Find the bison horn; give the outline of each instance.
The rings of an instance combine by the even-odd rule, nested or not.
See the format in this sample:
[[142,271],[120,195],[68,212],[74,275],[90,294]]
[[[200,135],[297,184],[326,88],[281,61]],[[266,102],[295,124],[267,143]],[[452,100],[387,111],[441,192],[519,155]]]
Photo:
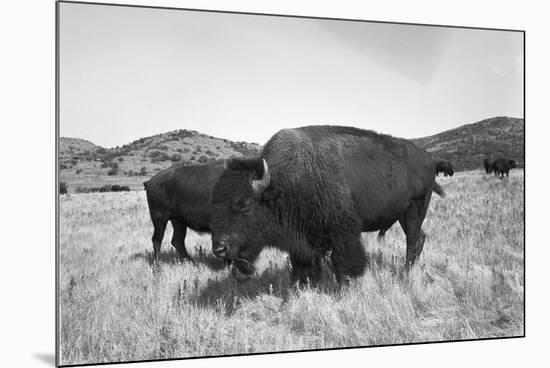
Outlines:
[[269,185],[271,179],[269,169],[267,163],[265,159],[263,159],[263,165],[264,171],[262,179],[258,180],[253,180],[251,183],[253,189],[255,193],[259,194],[263,192]]

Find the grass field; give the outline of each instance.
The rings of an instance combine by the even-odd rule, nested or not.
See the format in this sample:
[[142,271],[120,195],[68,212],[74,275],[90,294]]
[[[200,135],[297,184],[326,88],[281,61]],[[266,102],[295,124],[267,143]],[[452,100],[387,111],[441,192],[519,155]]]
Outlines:
[[453,178],[436,178],[448,195],[443,199],[434,195],[423,228],[428,235],[420,260],[407,278],[399,275],[405,256],[405,238],[398,224],[386,234],[385,241],[379,243],[374,233],[363,234],[363,242],[370,257],[370,264],[363,277],[340,289],[329,276],[316,288],[297,289],[289,284],[289,268],[286,255],[272,248],[263,252],[258,263],[258,274],[250,281],[239,284],[211,253],[210,236],[189,232],[186,244],[196,263],[179,262],[170,244],[171,228],[167,231],[163,244],[160,268],[151,267],[152,229],[144,192],[72,194],[60,198],[59,288],[61,364],[72,364],[214,355],[451,340],[522,335],[524,326],[524,199],[523,170],[514,170],[509,179],[500,180],[477,171],[456,174]]

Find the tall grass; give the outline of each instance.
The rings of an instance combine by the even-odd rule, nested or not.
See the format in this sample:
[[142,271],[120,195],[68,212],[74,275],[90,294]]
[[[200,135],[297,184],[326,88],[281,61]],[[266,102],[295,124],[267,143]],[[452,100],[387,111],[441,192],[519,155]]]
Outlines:
[[422,256],[407,278],[400,275],[405,253],[405,237],[397,224],[387,233],[384,242],[378,242],[373,234],[362,234],[370,260],[364,276],[339,289],[329,273],[318,287],[298,289],[290,285],[287,255],[273,249],[266,249],[259,258],[257,276],[245,283],[238,283],[224,267],[223,263],[211,255],[209,236],[189,232],[186,244],[196,263],[179,262],[170,245],[171,229],[166,233],[159,269],[151,267],[152,229],[143,192],[81,194],[62,196],[60,207],[60,322],[61,364],[70,364],[325,348],[522,335],[524,322],[523,307],[523,238],[523,171],[516,170],[509,179],[499,180],[477,172],[459,173],[451,178],[438,178],[448,195],[444,199],[434,196],[423,228],[428,235]]

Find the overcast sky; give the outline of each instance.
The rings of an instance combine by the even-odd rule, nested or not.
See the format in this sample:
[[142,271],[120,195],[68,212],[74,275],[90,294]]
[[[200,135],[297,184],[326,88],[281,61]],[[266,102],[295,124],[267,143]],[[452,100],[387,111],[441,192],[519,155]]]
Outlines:
[[315,124],[349,125],[408,138],[421,137],[493,116],[523,117],[523,34],[518,32],[480,30],[229,14],[60,3],[60,136],[83,138],[105,147],[121,145],[142,137],[178,129],[190,129],[218,137],[263,144],[280,129]]

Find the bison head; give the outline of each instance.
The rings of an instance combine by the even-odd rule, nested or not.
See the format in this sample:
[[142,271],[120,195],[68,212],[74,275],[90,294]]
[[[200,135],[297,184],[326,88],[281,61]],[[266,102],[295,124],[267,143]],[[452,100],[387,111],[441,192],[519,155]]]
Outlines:
[[516,168],[517,166],[515,161],[513,160],[509,160],[509,167],[512,168]]
[[252,274],[255,270],[254,263],[265,244],[273,244],[276,234],[278,225],[277,218],[273,210],[273,204],[280,192],[273,187],[269,168],[265,159],[233,159],[226,162],[224,171],[214,188],[212,199],[212,211],[211,224],[213,252],[216,256],[224,258],[231,264],[233,274],[239,279]]

